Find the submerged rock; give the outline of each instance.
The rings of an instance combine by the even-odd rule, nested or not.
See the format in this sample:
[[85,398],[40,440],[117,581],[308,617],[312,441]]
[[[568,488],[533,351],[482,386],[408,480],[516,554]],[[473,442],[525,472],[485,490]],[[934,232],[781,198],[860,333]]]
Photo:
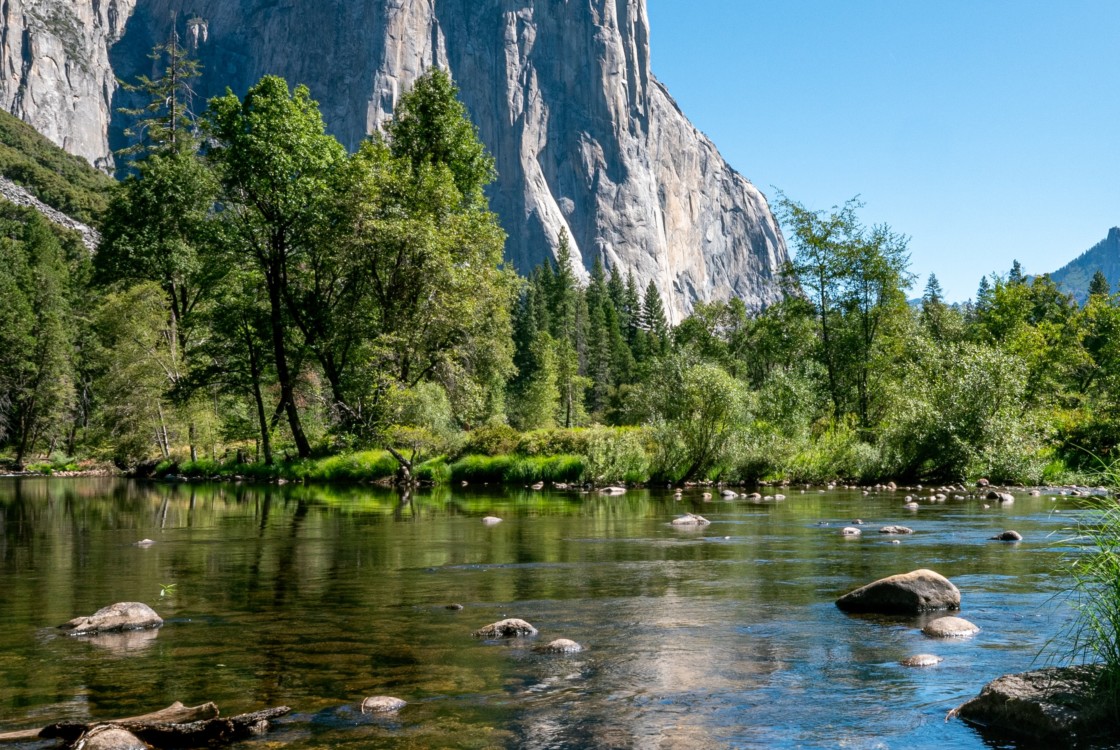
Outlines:
[[857,537],[861,535],[861,530],[857,528],[853,527],[846,527],[841,530],[840,535],[847,537]]
[[900,661],[901,666],[914,667],[922,667],[933,666],[943,661],[942,657],[931,654],[916,654]]
[[142,548],[146,548],[152,546],[157,543],[155,541],[147,538],[146,538],[133,543],[133,547],[134,546]]
[[913,530],[908,527],[894,525],[890,525],[879,528],[879,533],[893,535],[901,535],[914,534]]
[[472,633],[473,637],[485,639],[508,638],[536,635],[538,630],[529,623],[523,620],[515,618],[509,618],[486,626]]
[[577,642],[567,639],[556,639],[547,644],[535,646],[533,650],[539,653],[577,653],[583,650],[583,647]]
[[611,495],[618,495],[625,494],[627,491],[625,487],[617,486],[609,486],[600,489],[599,492],[600,494]]
[[487,516],[482,519],[482,523],[486,525],[495,525],[500,523],[504,520],[497,517],[491,516]]
[[1015,542],[1022,541],[1023,537],[1019,532],[1012,530],[1008,530],[989,538],[992,540],[1011,542]]
[[930,622],[922,629],[922,633],[930,637],[939,638],[957,638],[968,637],[980,632],[980,628],[967,620],[957,617],[949,616],[936,619]]
[[836,606],[845,611],[890,614],[912,614],[943,609],[955,610],[960,608],[960,592],[950,581],[932,570],[920,569],[909,573],[891,576],[871,583],[845,594],[836,601]]
[[69,631],[69,635],[81,635],[162,627],[163,621],[155,611],[146,604],[135,602],[123,602],[113,604],[99,610],[92,615],[73,619],[58,628]]
[[372,696],[364,699],[361,704],[361,711],[364,713],[384,713],[398,711],[408,703],[401,699],[389,696]]
[[1061,667],[1003,676],[987,684],[978,695],[950,713],[991,733],[1057,742],[1059,747],[1068,747],[1076,741],[1084,742],[1095,738],[1116,737],[1118,732],[1115,717],[1108,712],[1106,702],[1095,699],[1094,688],[1099,675],[1099,666]]

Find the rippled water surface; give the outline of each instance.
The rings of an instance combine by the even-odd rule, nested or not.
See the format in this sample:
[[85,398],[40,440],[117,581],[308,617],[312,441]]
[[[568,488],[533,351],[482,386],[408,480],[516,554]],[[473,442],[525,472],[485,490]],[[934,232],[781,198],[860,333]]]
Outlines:
[[[944,716],[996,676],[1041,665],[1036,655],[1069,617],[1057,568],[1067,549],[1058,542],[1078,512],[1069,498],[1018,496],[1010,507],[968,500],[903,509],[903,494],[785,490],[787,500],[756,503],[633,491],[621,497],[465,488],[402,497],[383,490],[223,485],[155,485],[116,480],[0,480],[0,732],[67,719],[106,718],[155,710],[179,699],[189,705],[215,700],[226,715],[278,704],[295,709],[265,740],[244,745],[300,748],[1007,748]],[[966,641],[933,641],[920,634],[921,619],[847,616],[833,606],[836,596],[873,579],[924,566],[950,577],[963,592],[963,616],[983,628]],[[102,639],[64,638],[53,626],[116,601],[147,601],[167,622],[161,630]],[[532,642],[488,643],[471,638],[472,630],[507,616],[524,618],[541,630],[537,642],[565,636],[586,645],[581,654],[549,657],[531,652]],[[394,695],[410,702],[397,716],[370,718],[353,708],[365,695]],[[713,523],[699,532],[677,531],[667,522],[686,511],[703,513]],[[908,670],[897,661],[923,651],[945,657],[937,667]],[[905,524],[917,532],[895,544],[875,531],[887,522]],[[856,517],[865,520],[862,538],[842,538],[838,530]],[[1006,528],[1026,536],[1020,545],[987,541]],[[494,527],[480,522],[488,514],[505,519]],[[157,543],[145,549],[132,544],[145,537]]]

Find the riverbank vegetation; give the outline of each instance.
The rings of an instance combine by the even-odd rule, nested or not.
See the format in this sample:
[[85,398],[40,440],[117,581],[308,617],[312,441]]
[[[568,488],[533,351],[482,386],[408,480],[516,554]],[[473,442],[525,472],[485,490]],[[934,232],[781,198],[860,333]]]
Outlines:
[[154,105],[143,110],[122,179],[104,205],[86,201],[104,236],[94,257],[29,211],[8,207],[0,216],[0,447],[11,464],[70,464],[75,456],[190,475],[304,479],[416,478],[440,481],[666,482],[914,478],[923,480],[1066,481],[1093,475],[1087,452],[1111,457],[1120,434],[1120,301],[1099,274],[1083,307],[1044,277],[1026,278],[1020,268],[983,278],[974,302],[946,305],[935,277],[927,279],[920,302],[911,302],[906,238],[888,227],[863,224],[858,200],[822,212],[778,196],[794,259],[783,275],[789,296],[765,310],[750,310],[739,300],[700,302],[676,326],[657,289],[594,257],[588,274],[563,235],[556,258],[520,276],[502,262],[504,234],[485,197],[495,170],[447,74],[431,70],[400,101],[394,119],[351,155],[329,134],[309,91],[267,76],[245,94],[214,98],[198,119],[185,107],[191,68],[141,83]]

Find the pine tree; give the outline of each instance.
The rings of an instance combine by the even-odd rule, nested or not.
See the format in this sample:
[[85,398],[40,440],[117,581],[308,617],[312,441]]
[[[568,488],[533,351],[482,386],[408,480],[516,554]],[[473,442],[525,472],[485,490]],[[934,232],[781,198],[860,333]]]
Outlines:
[[923,302],[929,304],[939,304],[943,303],[943,295],[941,286],[935,274],[930,274],[923,295]]
[[1095,296],[1108,296],[1110,293],[1110,285],[1103,271],[1098,269],[1093,276],[1089,285],[1088,292],[1090,297]]
[[991,285],[987,277],[982,277],[979,284],[976,297],[975,308],[977,313],[982,313],[989,309],[992,303],[993,297],[993,293]]
[[641,319],[643,328],[649,335],[651,353],[662,353],[667,343],[669,330],[662,300],[659,292],[652,279],[647,287],[643,301]]
[[1008,283],[1013,285],[1026,283],[1026,277],[1021,264],[1018,260],[1014,260],[1008,278]]
[[136,119],[125,131],[125,135],[135,139],[135,143],[119,152],[122,156],[135,157],[153,153],[163,153],[194,149],[197,138],[196,116],[193,110],[193,83],[201,74],[201,67],[198,61],[191,58],[180,45],[177,29],[173,26],[168,41],[153,48],[149,56],[156,64],[162,66],[162,76],[153,80],[146,76],[139,76],[136,83],[123,83],[122,88],[147,99],[146,103],[136,108],[121,108],[121,113]]

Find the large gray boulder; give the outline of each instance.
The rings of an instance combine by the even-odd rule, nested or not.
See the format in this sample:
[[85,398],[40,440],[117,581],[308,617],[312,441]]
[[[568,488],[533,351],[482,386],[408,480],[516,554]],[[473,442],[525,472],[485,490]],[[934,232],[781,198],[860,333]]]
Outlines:
[[1050,668],[1000,677],[986,685],[978,695],[950,713],[984,729],[990,734],[1025,737],[1037,741],[1056,742],[1055,747],[1069,747],[1080,741],[1120,735],[1120,727],[1108,710],[1106,702],[1095,699],[1094,688],[1100,672],[1094,665],[1062,668]]
[[891,576],[868,584],[846,594],[836,601],[836,606],[843,611],[890,614],[913,614],[937,610],[956,610],[960,608],[960,592],[948,579],[931,570],[920,569],[909,573]]
[[60,629],[68,631],[70,635],[87,635],[162,627],[163,619],[151,608],[145,604],[137,602],[120,602],[103,608],[89,616],[79,617],[59,626]]

